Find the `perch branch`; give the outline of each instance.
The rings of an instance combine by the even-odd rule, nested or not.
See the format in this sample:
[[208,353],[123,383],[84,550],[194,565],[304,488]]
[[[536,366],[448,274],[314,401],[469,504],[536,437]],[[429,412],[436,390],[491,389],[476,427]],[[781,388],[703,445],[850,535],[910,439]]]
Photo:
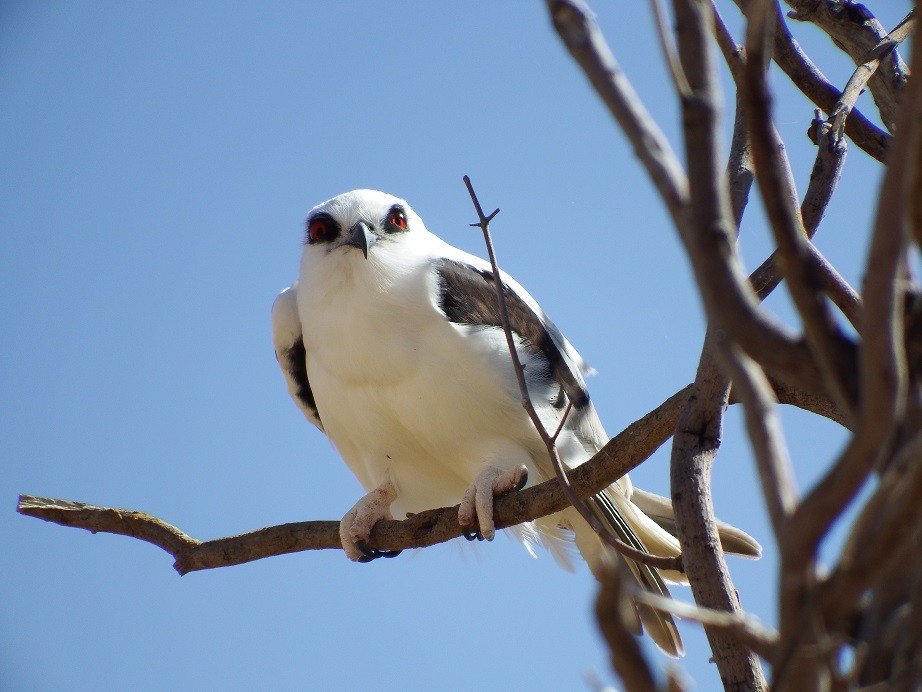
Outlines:
[[[65,526],[138,538],[158,546],[174,557],[174,567],[179,574],[240,564],[272,556],[308,550],[341,549],[337,521],[306,521],[269,527],[239,535],[204,541],[197,540],[171,525],[144,512],[111,508],[64,500],[21,495],[17,509],[19,513]],[[649,457],[670,437],[680,412],[692,389],[688,385],[610,440],[594,457],[567,474],[578,496],[588,496],[600,491]],[[375,549],[419,548],[451,540],[461,535],[456,507],[424,511],[401,521],[383,520],[376,523],[368,544]],[[570,505],[556,478],[520,492],[496,498],[495,521],[498,528],[505,528],[562,510]]]

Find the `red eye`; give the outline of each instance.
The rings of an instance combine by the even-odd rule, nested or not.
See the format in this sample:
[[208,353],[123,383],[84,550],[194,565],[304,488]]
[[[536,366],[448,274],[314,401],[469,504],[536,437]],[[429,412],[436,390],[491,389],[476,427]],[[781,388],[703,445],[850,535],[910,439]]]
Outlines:
[[332,233],[332,229],[328,220],[324,218],[316,218],[308,222],[308,238],[310,243],[321,242],[330,239]]
[[388,223],[392,226],[402,230],[406,230],[408,225],[406,214],[402,209],[396,208],[391,211],[388,221]]

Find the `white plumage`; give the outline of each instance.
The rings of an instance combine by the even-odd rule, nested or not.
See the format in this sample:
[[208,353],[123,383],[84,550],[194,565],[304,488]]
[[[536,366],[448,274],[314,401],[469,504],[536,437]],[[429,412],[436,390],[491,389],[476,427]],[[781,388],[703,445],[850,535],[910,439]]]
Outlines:
[[[353,561],[377,556],[363,545],[375,520],[461,503],[460,522],[477,526],[484,538],[493,538],[492,497],[523,482],[523,466],[532,485],[555,475],[546,451],[522,405],[497,309],[489,264],[442,241],[430,232],[405,201],[378,191],[356,190],[317,205],[309,214],[298,281],[279,295],[272,310],[274,347],[292,398],[312,423],[325,432],[368,493],[344,517],[340,527],[344,550]],[[583,378],[585,363],[522,287],[504,275],[513,326],[533,402],[548,430],[555,430],[568,403],[573,403],[557,445],[560,456],[570,468],[590,458],[608,439],[588,396]],[[637,507],[641,505],[667,527],[672,517],[668,500],[634,490],[627,476],[589,502],[594,512],[625,541],[656,554],[675,555],[679,552],[678,540]],[[605,554],[612,554],[573,508],[518,529],[521,538],[538,538],[566,565],[567,541],[571,536],[592,569],[597,571]],[[673,655],[681,654],[681,643],[671,618],[639,606],[639,616],[660,648]],[[748,536],[723,525],[724,543],[742,553],[757,554],[759,546]],[[627,561],[643,588],[668,593],[659,574],[655,570]]]

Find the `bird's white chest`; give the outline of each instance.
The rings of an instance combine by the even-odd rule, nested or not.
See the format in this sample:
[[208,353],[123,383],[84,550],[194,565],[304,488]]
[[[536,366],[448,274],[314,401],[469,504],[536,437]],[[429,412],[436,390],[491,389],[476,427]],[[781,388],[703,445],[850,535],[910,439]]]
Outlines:
[[403,511],[417,511],[458,501],[492,450],[504,447],[503,439],[521,439],[523,418],[511,369],[497,364],[506,361],[501,332],[488,335],[450,324],[436,306],[433,275],[420,273],[383,291],[364,285],[331,293],[325,301],[299,301],[307,356],[307,373],[325,431],[365,488],[370,490],[388,477],[398,483]]

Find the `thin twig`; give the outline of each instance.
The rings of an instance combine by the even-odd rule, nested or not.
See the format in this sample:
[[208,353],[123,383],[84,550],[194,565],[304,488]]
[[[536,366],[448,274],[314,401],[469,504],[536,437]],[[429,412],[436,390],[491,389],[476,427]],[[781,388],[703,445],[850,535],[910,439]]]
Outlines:
[[[865,6],[855,3],[846,3],[810,0],[785,0],[795,11],[789,14],[791,18],[811,22],[827,33],[836,43],[845,52],[858,64],[866,62],[868,53],[888,37],[887,31]],[[869,84],[882,121],[891,132],[895,131],[899,104],[907,83],[907,70],[897,51],[893,50],[887,56],[883,69],[874,75]],[[900,22],[895,32],[907,21],[908,17]],[[842,12],[843,6],[855,10]]]
[[686,97],[691,95],[691,90],[678,58],[675,47],[671,39],[668,28],[665,11],[662,5],[662,0],[650,0],[653,12],[657,34],[664,55],[677,93],[681,96]]
[[504,295],[504,282],[497,263],[489,227],[490,222],[499,212],[499,208],[486,216],[474,191],[469,177],[465,175],[463,179],[478,215],[479,221],[471,225],[482,229],[494,277],[494,284],[504,333],[521,395],[521,402],[541,439],[544,443],[558,479],[572,505],[595,531],[601,537],[621,554],[633,560],[659,569],[681,571],[681,557],[656,556],[628,545],[622,541],[600,522],[573,489],[556,449],[555,438],[549,435],[532,403],[528,390],[523,367],[519,358],[515,343]]
[[765,659],[769,660],[773,657],[778,638],[777,632],[763,624],[753,616],[742,611],[731,612],[699,606],[638,589],[631,595],[638,601],[650,607],[679,617],[683,619],[695,621],[707,626],[723,629],[728,632]]
[[550,439],[555,443],[563,429],[569,415],[572,409],[573,401],[568,399],[567,404],[556,429]]

